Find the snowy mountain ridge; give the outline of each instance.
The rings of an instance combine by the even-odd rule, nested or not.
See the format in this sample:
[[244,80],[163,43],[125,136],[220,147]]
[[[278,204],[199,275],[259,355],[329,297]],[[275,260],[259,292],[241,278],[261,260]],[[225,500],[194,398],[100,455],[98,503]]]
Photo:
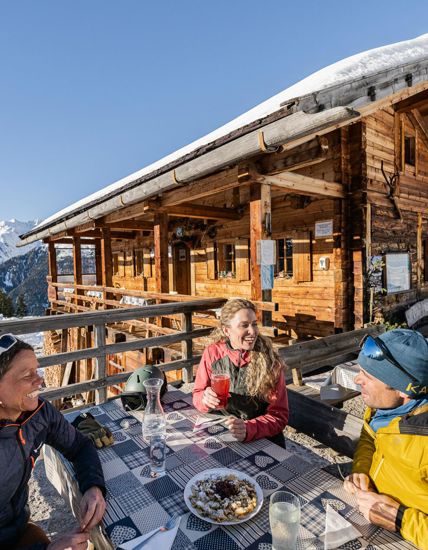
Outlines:
[[20,240],[19,236],[33,229],[36,225],[40,223],[40,220],[35,220],[22,222],[13,218],[10,220],[0,220],[0,264],[16,256],[20,256],[25,254],[34,248],[38,247],[42,244],[40,241],[18,248],[16,245]]

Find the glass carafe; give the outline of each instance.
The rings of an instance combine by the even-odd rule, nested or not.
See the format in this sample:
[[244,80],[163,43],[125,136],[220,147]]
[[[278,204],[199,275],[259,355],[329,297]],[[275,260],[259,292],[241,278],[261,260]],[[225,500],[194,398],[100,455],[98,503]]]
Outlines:
[[164,412],[160,400],[160,391],[164,381],[158,378],[151,378],[144,381],[143,383],[146,389],[147,399],[147,404],[144,412],[143,427],[143,437],[146,442],[149,443],[152,435],[165,435],[166,431],[166,421]]

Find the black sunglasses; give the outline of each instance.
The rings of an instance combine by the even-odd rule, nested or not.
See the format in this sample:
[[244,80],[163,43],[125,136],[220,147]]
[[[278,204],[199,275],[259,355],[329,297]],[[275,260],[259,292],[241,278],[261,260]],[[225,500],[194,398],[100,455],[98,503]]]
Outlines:
[[371,359],[379,361],[385,360],[385,359],[391,363],[407,376],[412,379],[413,382],[419,383],[419,381],[415,378],[402,366],[398,362],[392,355],[388,349],[382,341],[378,338],[374,338],[370,335],[366,335],[362,340],[360,344],[361,348],[361,353],[365,356]]
[[16,337],[11,334],[5,334],[1,336],[0,337],[0,355],[4,354],[5,353],[11,349],[18,341]]

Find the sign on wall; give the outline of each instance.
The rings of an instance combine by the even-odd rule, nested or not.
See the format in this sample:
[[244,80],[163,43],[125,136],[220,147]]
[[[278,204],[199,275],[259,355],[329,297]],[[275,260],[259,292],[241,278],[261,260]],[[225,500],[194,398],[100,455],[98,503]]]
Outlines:
[[410,268],[410,259],[408,253],[392,253],[385,255],[386,288],[388,293],[395,293],[410,290],[411,277]]
[[320,238],[329,237],[333,235],[333,220],[323,220],[325,221],[320,221],[315,223],[315,238]]

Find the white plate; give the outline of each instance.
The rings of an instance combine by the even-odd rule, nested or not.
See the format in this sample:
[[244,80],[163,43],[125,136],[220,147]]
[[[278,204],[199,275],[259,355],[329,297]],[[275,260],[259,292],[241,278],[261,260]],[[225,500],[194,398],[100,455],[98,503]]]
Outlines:
[[[240,471],[226,468],[216,468],[212,469],[206,470],[192,477],[188,482],[184,490],[184,499],[187,506],[192,513],[199,518],[209,523],[220,525],[235,525],[247,521],[256,515],[259,511],[263,503],[263,493],[259,484],[250,476]],[[249,514],[243,518],[232,521],[218,521],[202,515],[194,508],[190,501],[191,489],[194,484],[198,481],[218,476],[225,476],[234,474],[238,479],[248,481],[254,486],[257,497],[257,504],[254,510]]]

